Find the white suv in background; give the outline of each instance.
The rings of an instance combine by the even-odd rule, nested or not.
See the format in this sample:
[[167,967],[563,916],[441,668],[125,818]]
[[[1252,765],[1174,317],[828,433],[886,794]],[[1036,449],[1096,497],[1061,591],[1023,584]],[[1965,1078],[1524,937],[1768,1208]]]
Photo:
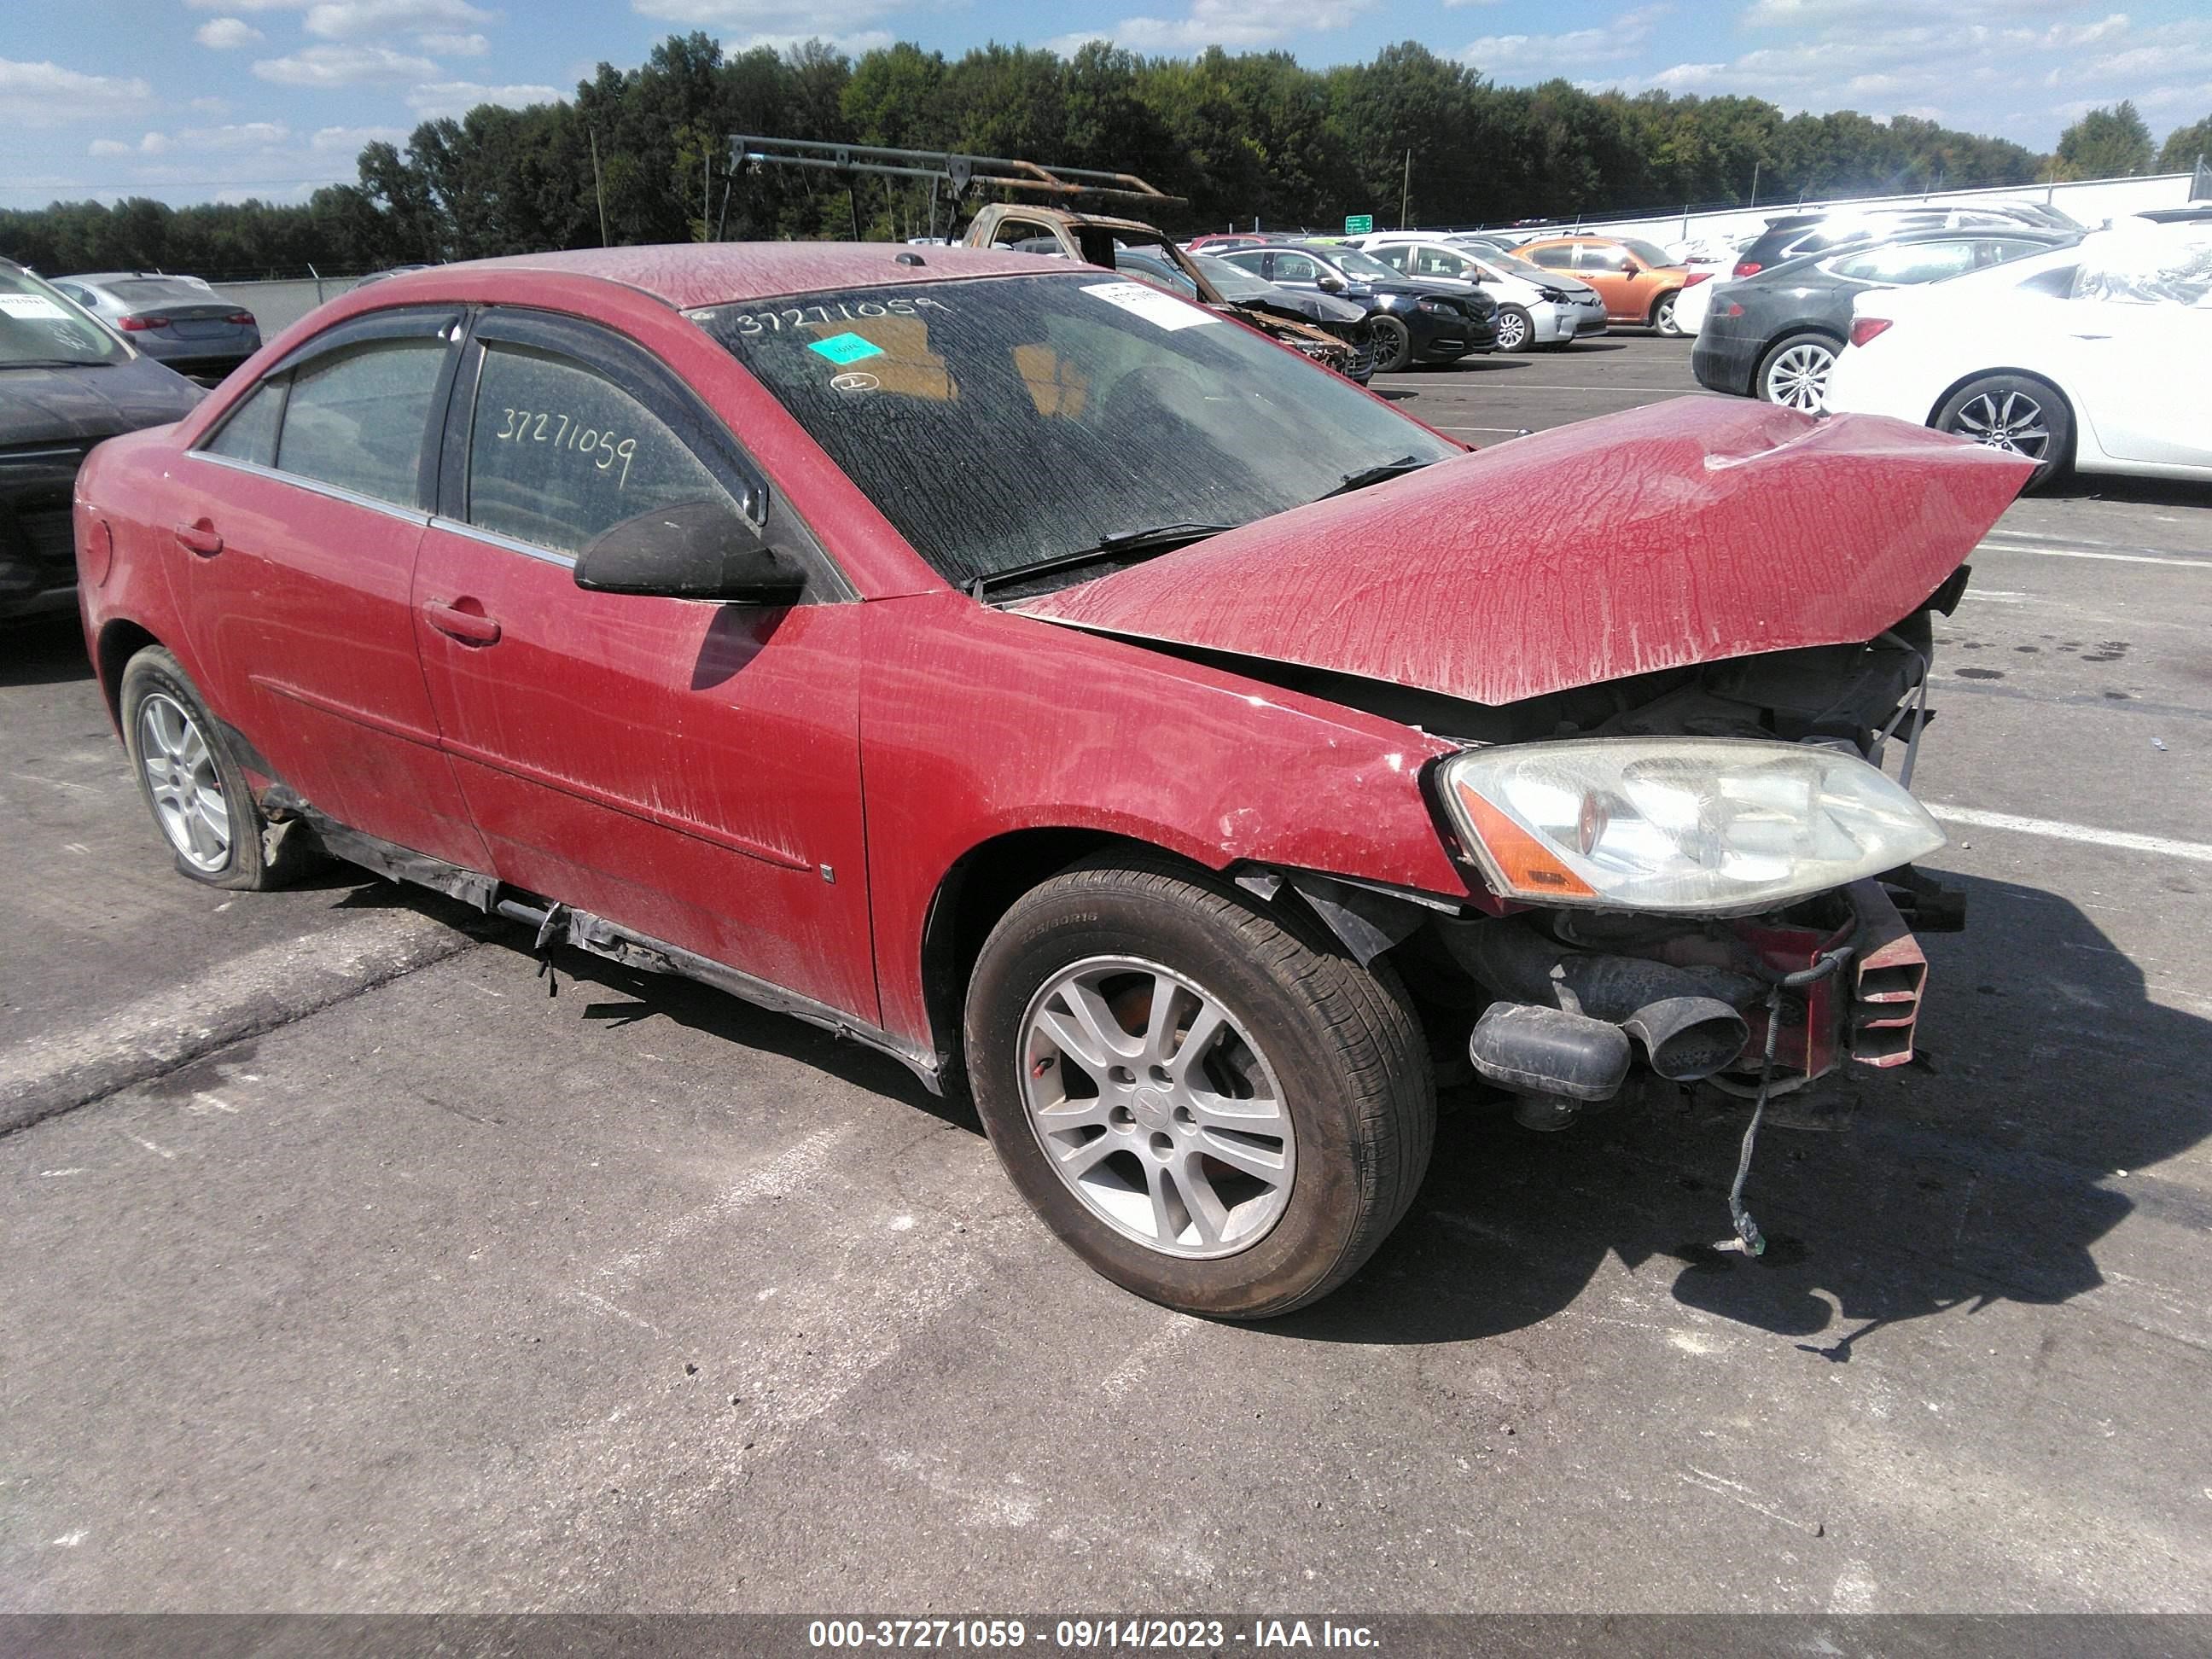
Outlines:
[[1607,324],[1602,299],[1593,289],[1571,277],[1537,267],[1485,246],[1466,244],[1441,234],[1398,231],[1376,233],[1351,240],[1350,245],[1413,277],[1470,283],[1481,288],[1498,303],[1497,350],[1523,353],[1538,346],[1562,346],[1583,337],[1603,333]]

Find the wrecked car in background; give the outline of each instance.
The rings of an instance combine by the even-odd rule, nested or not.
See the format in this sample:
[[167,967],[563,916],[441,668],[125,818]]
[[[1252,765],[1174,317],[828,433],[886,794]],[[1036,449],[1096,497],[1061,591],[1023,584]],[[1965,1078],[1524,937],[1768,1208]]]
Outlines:
[[1165,273],[1177,290],[1363,385],[1374,371],[1376,359],[1365,307],[1296,307],[1282,303],[1282,290],[1234,293],[1223,286],[1212,270],[1156,228],[1138,221],[1036,206],[988,204],[979,209],[962,241],[964,246],[1048,253],[1111,270],[1143,262],[1132,274],[1156,286]]
[[1909,920],[1943,907],[1911,865],[1943,837],[1880,758],[1922,731],[1931,621],[1965,586],[1964,556],[2020,487],[2024,462],[1899,422],[1689,398],[1472,452],[1200,306],[1103,270],[994,251],[719,244],[527,256],[399,276],[306,318],[179,426],[104,444],[81,475],[76,508],[86,634],[134,772],[181,873],[221,888],[267,887],[319,850],[438,890],[557,943],[710,983],[894,1054],[934,1089],[968,1088],[1011,1181],[1072,1249],[1121,1285],[1176,1308],[1230,1318],[1281,1314],[1340,1285],[1405,1213],[1431,1156],[1438,1067],[1476,1070],[1541,1127],[1601,1105],[1638,1070],[1765,1095],[1852,1063],[1905,1060],[1925,972]]

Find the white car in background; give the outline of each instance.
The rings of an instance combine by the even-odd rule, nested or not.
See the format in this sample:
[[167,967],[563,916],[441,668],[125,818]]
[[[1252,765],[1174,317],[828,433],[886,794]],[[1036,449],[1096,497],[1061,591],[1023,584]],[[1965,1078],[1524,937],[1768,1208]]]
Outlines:
[[1668,245],[1668,251],[1680,259],[1688,272],[1684,287],[1677,297],[1674,315],[1676,326],[1685,336],[1694,337],[1700,332],[1716,289],[1728,283],[1742,249],[1753,239],[1749,234],[1732,239],[1707,237],[1690,242]]
[[2161,223],[2127,218],[2072,246],[1922,287],[1880,289],[1856,297],[1850,341],[1832,368],[1826,397],[1829,411],[1884,413],[1960,434],[2036,461],[2029,489],[2044,485],[2066,470],[2212,480],[2212,221]]
[[1466,242],[1445,234],[1398,231],[1376,233],[1351,240],[1350,245],[1409,276],[1427,279],[1470,283],[1481,288],[1498,303],[1497,350],[1510,353],[1525,352],[1540,346],[1564,346],[1580,337],[1603,333],[1607,326],[1603,301],[1596,290],[1574,278],[1536,267],[1485,244]]

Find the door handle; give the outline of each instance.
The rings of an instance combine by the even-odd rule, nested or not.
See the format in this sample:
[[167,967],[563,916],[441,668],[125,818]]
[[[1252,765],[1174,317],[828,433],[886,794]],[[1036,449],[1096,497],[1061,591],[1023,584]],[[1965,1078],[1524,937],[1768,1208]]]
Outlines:
[[195,554],[204,557],[211,557],[222,553],[224,544],[222,538],[215,530],[210,520],[204,517],[191,523],[181,523],[173,526],[173,535],[179,544]]
[[501,636],[501,624],[483,614],[476,600],[465,599],[449,603],[434,600],[427,602],[422,609],[431,627],[457,641],[472,646],[487,646],[496,643]]

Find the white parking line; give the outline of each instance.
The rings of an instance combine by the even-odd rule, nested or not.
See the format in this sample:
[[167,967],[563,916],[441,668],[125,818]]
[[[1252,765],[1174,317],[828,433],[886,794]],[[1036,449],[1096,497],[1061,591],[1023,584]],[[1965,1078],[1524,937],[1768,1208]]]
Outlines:
[[1927,810],[1939,821],[1966,826],[2012,831],[2099,846],[2150,853],[2212,864],[2212,844],[2106,830],[2063,822],[1999,813],[1939,803],[1927,803]]
[[2113,562],[2130,562],[2194,568],[2212,572],[2212,559],[2158,556],[2149,555],[2096,551],[2075,548],[2041,546],[1984,540],[1977,550]]

